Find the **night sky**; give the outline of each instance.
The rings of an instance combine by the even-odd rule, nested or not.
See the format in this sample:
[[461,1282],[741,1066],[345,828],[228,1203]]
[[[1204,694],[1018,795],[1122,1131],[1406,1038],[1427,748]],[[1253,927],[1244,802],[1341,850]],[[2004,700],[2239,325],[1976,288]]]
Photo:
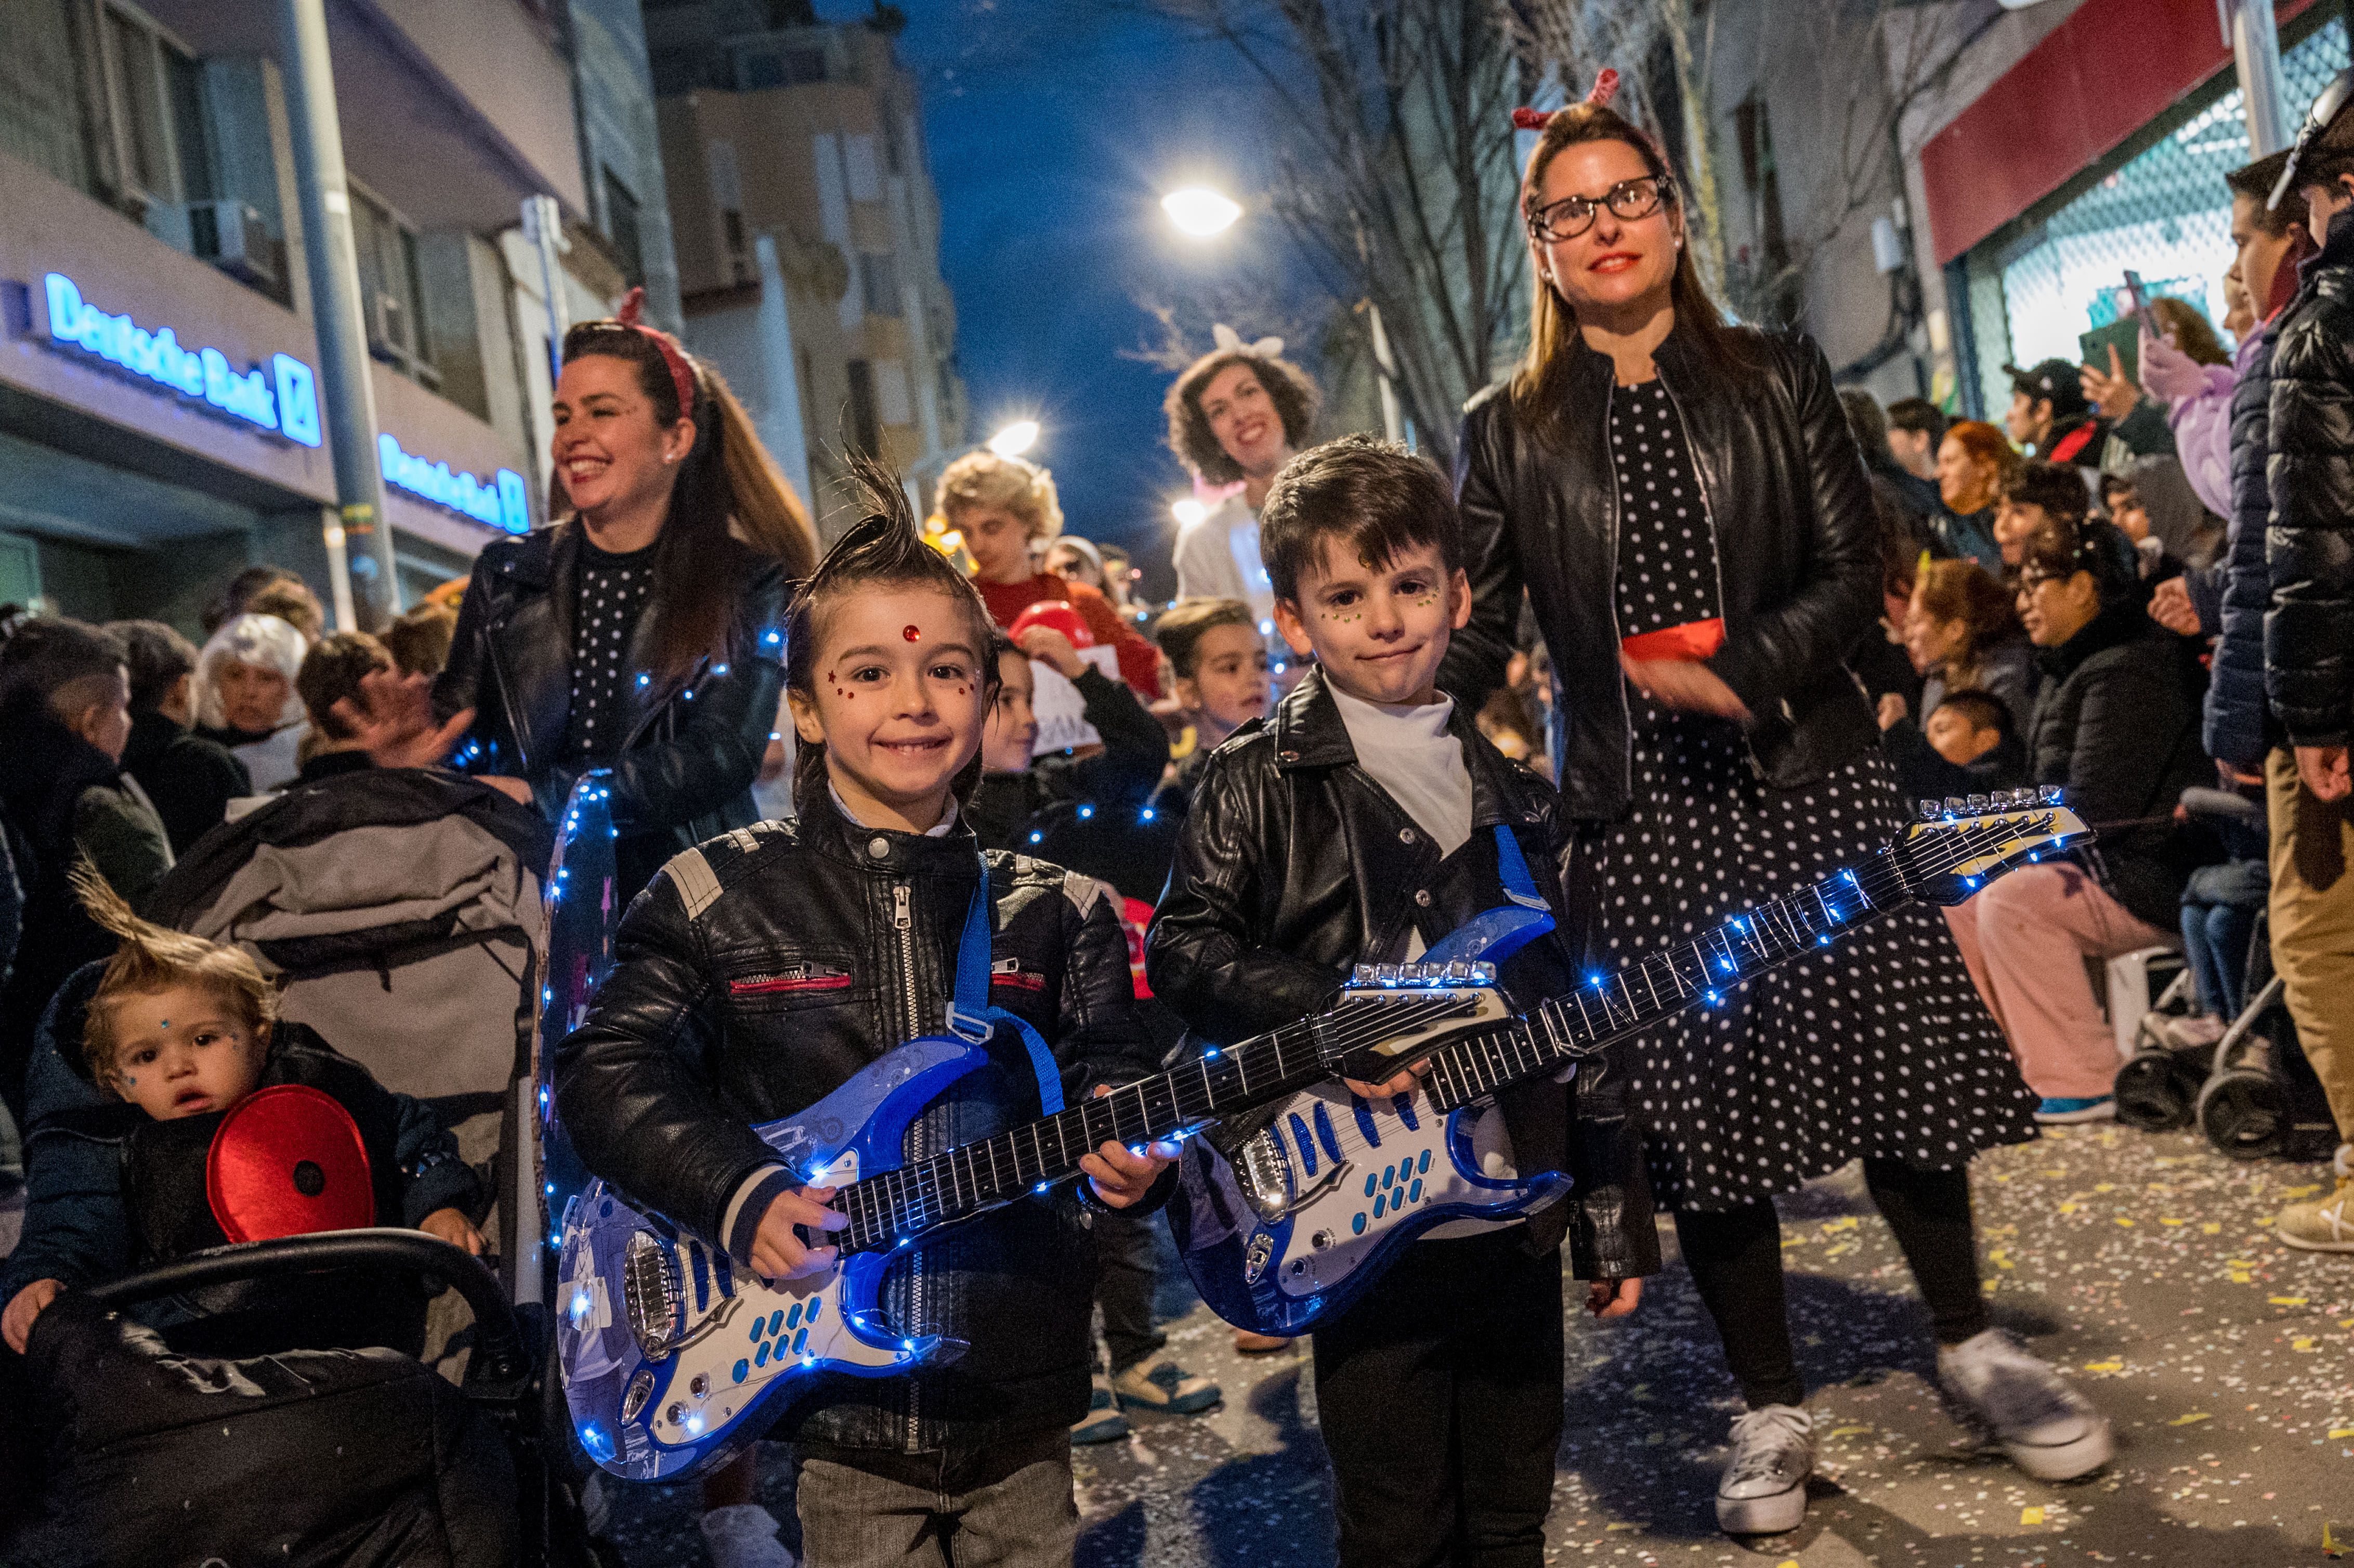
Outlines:
[[[942,205],[944,272],[957,302],[959,365],[970,392],[976,440],[1018,418],[1038,418],[1044,430],[1031,456],[1055,471],[1069,533],[1125,545],[1148,571],[1147,588],[1165,595],[1171,501],[1188,493],[1188,477],[1166,449],[1161,403],[1172,375],[1129,354],[1158,347],[1165,335],[1144,302],[1184,306],[1177,319],[1195,351],[1209,349],[1213,310],[1251,337],[1281,327],[1278,311],[1235,302],[1275,294],[1273,225],[1250,216],[1215,241],[1187,240],[1169,225],[1157,202],[1167,190],[1190,183],[1215,184],[1249,208],[1255,173],[1247,131],[1256,97],[1232,55],[1142,8],[1104,0],[899,0],[910,19],[898,42],[902,58],[923,76],[930,165]],[[830,19],[863,15],[864,5],[835,0],[820,7]]]

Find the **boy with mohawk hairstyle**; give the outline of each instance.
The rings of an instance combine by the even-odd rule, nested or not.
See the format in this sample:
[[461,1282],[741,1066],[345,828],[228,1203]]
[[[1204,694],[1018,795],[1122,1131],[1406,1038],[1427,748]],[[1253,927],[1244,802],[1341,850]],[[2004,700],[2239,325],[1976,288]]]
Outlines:
[[[362,1065],[336,1053],[304,1024],[279,1019],[271,984],[244,950],[143,921],[87,863],[75,868],[73,888],[91,918],[120,939],[82,1012],[80,1074],[127,1104],[76,1126],[120,1146],[118,1182],[90,1190],[53,1192],[37,1163],[45,1128],[36,1118],[27,1141],[32,1190],[23,1240],[0,1274],[0,1335],[21,1354],[37,1319],[62,1289],[84,1287],[229,1240],[205,1193],[205,1158],[225,1116],[264,1086],[300,1084],[326,1095],[347,1114],[366,1150],[376,1218],[420,1229],[480,1256],[485,1245],[472,1221],[486,1202],[479,1180],[429,1107],[381,1087]],[[252,1353],[320,1345],[419,1347],[424,1303],[412,1290],[404,1300],[345,1273],[239,1295],[233,1310],[211,1321],[190,1314],[164,1329],[175,1348],[194,1353]]]
[[[1356,435],[1311,449],[1281,471],[1261,513],[1261,540],[1284,639],[1316,665],[1265,722],[1247,726],[1206,761],[1147,948],[1152,989],[1205,1041],[1224,1046],[1331,1006],[1353,964],[1411,961],[1474,916],[1511,901],[1541,898],[1558,921],[1568,917],[1560,874],[1568,841],[1551,787],[1500,754],[1434,685],[1450,635],[1470,613],[1457,511],[1444,478],[1395,444]],[[1638,1135],[1628,1125],[1624,1065],[1609,1051],[1581,1063],[1571,1086],[1543,1076],[1499,1096],[1508,1146],[1493,1151],[1498,1170],[1571,1171],[1572,1197],[1506,1227],[1455,1221],[1420,1239],[1352,1308],[1317,1326],[1313,1348],[1321,1430],[1334,1469],[1341,1564],[1540,1563],[1563,1414],[1564,1308],[1560,1246],[1565,1236],[1596,1317],[1631,1313],[1659,1258]],[[1502,979],[1521,1004],[1573,989],[1575,953],[1558,930],[1541,936],[1504,961]],[[1412,1073],[1352,1089],[1369,1097],[1409,1091]]]

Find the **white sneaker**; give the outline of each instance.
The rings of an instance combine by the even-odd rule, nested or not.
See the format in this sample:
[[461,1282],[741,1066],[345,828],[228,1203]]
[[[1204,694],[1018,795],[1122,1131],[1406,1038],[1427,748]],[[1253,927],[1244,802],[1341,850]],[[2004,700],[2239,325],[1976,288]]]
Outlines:
[[760,1504],[743,1504],[713,1509],[703,1515],[699,1525],[714,1568],[796,1568],[796,1559],[777,1537],[778,1522]]
[[1939,1349],[1940,1379],[1958,1419],[2000,1446],[2012,1462],[2032,1478],[2047,1481],[2067,1480],[2087,1474],[2108,1461],[2115,1451],[2110,1425],[2084,1395],[2054,1369],[2031,1354],[2002,1331],[1990,1329],[1958,1345]]
[[1717,1491],[1716,1510],[1720,1528],[1730,1534],[1771,1534],[1795,1530],[1803,1520],[1807,1504],[1806,1487],[1813,1467],[1812,1420],[1806,1409],[1776,1404],[1746,1413],[1734,1423],[1730,1434],[1731,1452]]

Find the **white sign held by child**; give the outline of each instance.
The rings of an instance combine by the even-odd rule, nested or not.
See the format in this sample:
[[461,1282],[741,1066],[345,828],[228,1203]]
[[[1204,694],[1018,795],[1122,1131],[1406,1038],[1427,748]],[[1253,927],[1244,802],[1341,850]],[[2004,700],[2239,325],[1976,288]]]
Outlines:
[[[1101,736],[1084,719],[1085,700],[1074,683],[1047,662],[1031,661],[1035,685],[1033,707],[1040,727],[1033,752],[1034,757],[1101,742]],[[1115,649],[1098,646],[1077,650],[1078,658],[1112,680],[1120,680]]]

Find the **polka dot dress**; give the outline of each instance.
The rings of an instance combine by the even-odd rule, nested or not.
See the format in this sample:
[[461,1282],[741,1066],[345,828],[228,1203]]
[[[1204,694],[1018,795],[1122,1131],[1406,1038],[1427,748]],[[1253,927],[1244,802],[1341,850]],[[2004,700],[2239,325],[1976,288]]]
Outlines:
[[653,585],[653,546],[618,556],[600,551],[583,540],[575,620],[567,756],[579,766],[610,764],[621,748],[637,705],[631,687],[636,674],[630,662],[630,648]]
[[[1689,1012],[1632,1044],[1635,1098],[1648,1132],[1655,1197],[1665,1209],[1724,1210],[1761,1201],[1867,1154],[1954,1168],[1982,1149],[2031,1139],[2033,1105],[2001,1034],[1973,990],[1949,933],[1935,909],[1914,908],[1881,918],[1856,934],[1735,989],[1718,1008]],[[1875,751],[1797,791],[1768,790],[1758,782],[1734,725],[1655,706],[1631,689],[1633,810],[1605,831],[1593,867],[1597,956],[1614,966],[1693,938],[1732,911],[1769,901],[1851,863],[1884,842],[1905,820],[1893,779]],[[1671,401],[1658,381],[1613,393],[1610,435],[1621,508],[1617,602],[1623,636],[1708,619],[1722,613],[1715,540]]]

